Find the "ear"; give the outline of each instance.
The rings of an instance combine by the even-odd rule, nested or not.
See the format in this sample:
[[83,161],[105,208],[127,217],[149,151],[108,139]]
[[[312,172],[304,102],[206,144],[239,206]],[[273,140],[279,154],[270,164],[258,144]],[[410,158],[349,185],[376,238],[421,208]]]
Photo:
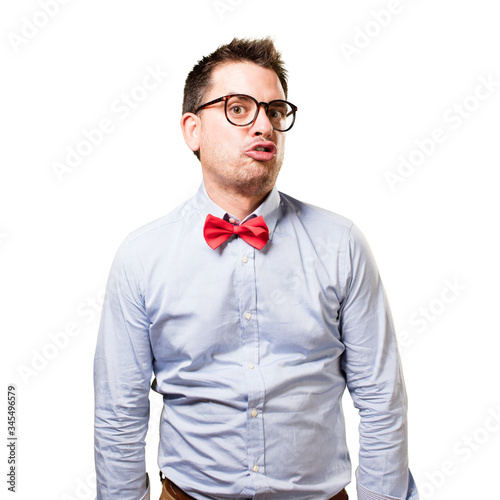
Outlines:
[[192,113],[186,113],[181,117],[181,121],[180,123],[183,134],[185,141],[189,148],[193,151],[198,151],[200,148],[200,144],[199,133],[201,124],[198,116]]

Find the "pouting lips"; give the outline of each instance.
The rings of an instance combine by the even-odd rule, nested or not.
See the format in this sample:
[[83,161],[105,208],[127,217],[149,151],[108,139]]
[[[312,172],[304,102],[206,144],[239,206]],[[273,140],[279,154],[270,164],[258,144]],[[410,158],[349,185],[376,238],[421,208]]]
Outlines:
[[258,161],[268,161],[273,159],[276,155],[277,149],[274,143],[270,141],[260,141],[262,142],[256,143],[247,150],[246,154],[252,158]]
[[247,152],[254,151],[265,152],[274,154],[278,151],[274,143],[270,141],[263,141],[255,144],[247,150]]
[[271,142],[264,145],[260,144],[254,145],[253,147],[246,151],[246,155],[258,161],[270,161],[275,157],[277,150],[276,146]]

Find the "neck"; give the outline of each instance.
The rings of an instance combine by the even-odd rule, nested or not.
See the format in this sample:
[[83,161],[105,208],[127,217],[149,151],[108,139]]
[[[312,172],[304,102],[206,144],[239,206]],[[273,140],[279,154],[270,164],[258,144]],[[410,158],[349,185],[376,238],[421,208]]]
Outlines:
[[255,196],[247,196],[232,192],[219,189],[209,183],[205,183],[205,188],[210,199],[228,213],[235,216],[240,220],[244,219],[255,211],[259,207],[266,197],[269,191],[261,195]]

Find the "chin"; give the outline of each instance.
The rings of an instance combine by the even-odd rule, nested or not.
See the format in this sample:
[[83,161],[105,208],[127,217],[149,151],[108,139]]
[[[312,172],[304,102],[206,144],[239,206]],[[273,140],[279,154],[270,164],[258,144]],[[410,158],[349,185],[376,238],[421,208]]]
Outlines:
[[273,175],[269,175],[267,170],[263,175],[259,175],[249,176],[244,178],[240,178],[238,184],[237,189],[239,193],[243,195],[255,197],[262,196],[268,193],[273,187],[275,183],[277,176]]

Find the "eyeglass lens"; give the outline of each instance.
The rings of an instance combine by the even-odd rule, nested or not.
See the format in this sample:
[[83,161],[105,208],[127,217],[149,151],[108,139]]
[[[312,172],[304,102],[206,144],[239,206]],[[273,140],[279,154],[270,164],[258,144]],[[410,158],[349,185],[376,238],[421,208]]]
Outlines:
[[[258,104],[252,99],[248,97],[239,95],[241,96],[233,96],[228,99],[226,103],[226,114],[229,121],[235,125],[243,126],[252,123],[258,114]],[[268,110],[267,115],[274,129],[279,130],[287,130],[293,123],[294,115],[292,107],[285,101],[277,100],[270,103]]]

